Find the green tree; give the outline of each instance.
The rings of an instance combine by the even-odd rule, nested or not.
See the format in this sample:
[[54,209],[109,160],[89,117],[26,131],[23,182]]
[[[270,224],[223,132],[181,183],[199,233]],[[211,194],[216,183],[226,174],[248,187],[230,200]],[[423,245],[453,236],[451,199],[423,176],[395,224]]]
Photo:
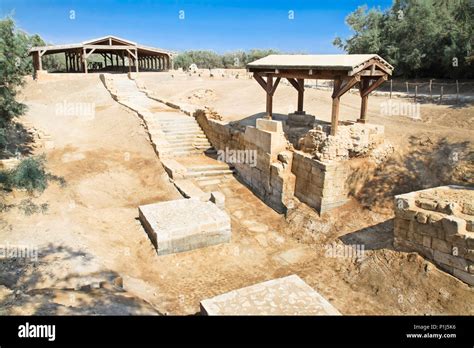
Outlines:
[[471,54],[472,40],[474,36],[473,24],[474,18],[474,7],[469,5],[469,0],[448,1],[444,0],[395,0],[391,8],[383,12],[378,8],[369,9],[365,6],[360,7],[349,15],[346,19],[347,24],[354,31],[353,35],[345,40],[338,37],[334,40],[333,44],[349,53],[376,53],[383,57],[396,67],[395,74],[407,77],[421,77],[425,76],[436,77],[465,78],[474,77],[474,70],[468,58]]
[[23,76],[28,72],[27,41],[24,34],[15,32],[15,24],[10,17],[0,21],[0,128],[6,128],[14,117],[21,115],[26,109],[25,105],[16,101],[15,98],[17,93],[17,89],[23,84]]

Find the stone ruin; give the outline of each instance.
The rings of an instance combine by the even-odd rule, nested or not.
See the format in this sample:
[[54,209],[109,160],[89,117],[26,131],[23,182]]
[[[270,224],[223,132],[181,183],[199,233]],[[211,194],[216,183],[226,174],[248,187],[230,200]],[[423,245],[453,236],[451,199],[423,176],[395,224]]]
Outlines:
[[[235,169],[244,182],[266,203],[279,212],[286,212],[294,196],[319,212],[323,213],[346,203],[350,194],[355,194],[363,185],[366,177],[393,152],[393,146],[384,140],[384,126],[352,122],[341,122],[336,136],[330,135],[330,123],[316,120],[314,116],[305,114],[290,114],[287,119],[278,120],[256,119],[256,126],[245,126],[241,124],[226,124],[212,117],[207,110],[198,110],[194,115],[208,137],[211,144],[217,149],[227,148],[257,151],[257,165],[253,168],[246,165],[235,165]],[[363,174],[359,173],[361,167],[365,169]]]
[[206,315],[341,315],[339,311],[335,308],[324,298],[296,275],[292,275],[283,278],[275,279],[250,286],[219,295],[213,298],[201,301],[201,314]]
[[157,251],[158,255],[162,255],[187,251],[195,249],[223,243],[230,242],[231,238],[231,227],[230,218],[224,210],[222,206],[218,206],[219,201],[215,199],[205,202],[195,198],[190,198],[162,202],[141,206],[139,208],[139,218],[144,228]]
[[395,196],[394,246],[400,248],[418,252],[425,257],[431,260],[442,269],[470,285],[474,285],[474,188],[455,186],[444,186]]

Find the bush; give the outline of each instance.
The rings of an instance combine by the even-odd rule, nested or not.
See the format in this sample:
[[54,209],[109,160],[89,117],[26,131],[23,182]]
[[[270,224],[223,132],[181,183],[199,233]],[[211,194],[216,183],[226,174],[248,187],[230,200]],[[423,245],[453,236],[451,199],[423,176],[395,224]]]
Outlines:
[[25,159],[20,162],[16,168],[6,171],[0,171],[0,183],[4,189],[9,190],[16,188],[24,189],[31,193],[35,191],[43,192],[47,187],[49,181],[57,181],[62,186],[66,185],[64,178],[56,176],[46,172],[44,164],[45,164],[45,155],[40,155],[42,156],[30,157]]

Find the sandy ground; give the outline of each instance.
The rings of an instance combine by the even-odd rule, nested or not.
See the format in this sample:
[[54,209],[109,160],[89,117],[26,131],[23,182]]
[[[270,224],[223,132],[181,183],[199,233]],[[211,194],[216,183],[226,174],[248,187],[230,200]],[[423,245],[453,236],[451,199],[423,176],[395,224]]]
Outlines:
[[[384,193],[384,187],[393,188],[392,181],[375,178],[382,186],[365,192],[366,196],[320,218],[314,212],[303,205],[285,217],[271,210],[243,185],[234,180],[218,188],[226,195],[226,208],[231,216],[233,236],[231,243],[178,254],[158,257],[138,220],[137,205],[181,198],[162,169],[138,117],[113,101],[96,75],[69,80],[27,84],[22,96],[30,109],[23,119],[51,136],[45,147],[38,146],[36,153],[46,153],[49,172],[65,177],[66,187],[53,184],[33,201],[39,203],[48,202],[48,212],[27,216],[16,208],[0,215],[0,240],[6,243],[39,246],[39,261],[0,260],[0,311],[5,314],[20,313],[123,313],[127,304],[131,313],[195,314],[199,309],[199,301],[231,290],[289,274],[297,274],[324,296],[343,314],[474,314],[474,290],[417,255],[393,250],[391,215],[382,210],[364,208]],[[242,118],[263,111],[264,95],[254,80],[177,81],[165,74],[143,74],[149,87],[157,88],[155,92],[186,99],[191,90],[204,88],[213,89],[213,107],[231,119]],[[390,126],[395,120],[385,120],[391,140],[407,138],[416,133],[423,145],[406,139],[406,146],[416,151],[431,151],[438,138],[427,141],[417,130],[430,137],[448,135],[448,143],[467,141],[472,133],[472,107],[467,109],[446,109],[465,126],[454,127],[451,134],[448,126],[437,129],[419,122],[416,130],[407,119],[396,130]],[[122,276],[127,296],[133,296],[125,301],[122,293],[83,292],[65,290],[103,280],[110,281]],[[56,103],[95,103],[95,117],[56,115]],[[335,257],[327,250],[363,242],[366,246],[365,258]],[[309,111],[321,104],[329,111],[329,98],[324,91],[309,91],[307,95]],[[289,87],[277,91],[276,100],[287,91],[292,92],[280,99],[294,100],[296,96]],[[15,192],[9,196],[10,203],[17,203],[26,197],[24,192]],[[356,108],[343,102],[343,114]],[[417,174],[431,169],[423,163]],[[462,121],[466,112],[470,113],[470,121]],[[287,112],[281,103],[276,109]],[[443,181],[443,176],[435,175],[435,180]],[[422,184],[432,185],[429,178]]]

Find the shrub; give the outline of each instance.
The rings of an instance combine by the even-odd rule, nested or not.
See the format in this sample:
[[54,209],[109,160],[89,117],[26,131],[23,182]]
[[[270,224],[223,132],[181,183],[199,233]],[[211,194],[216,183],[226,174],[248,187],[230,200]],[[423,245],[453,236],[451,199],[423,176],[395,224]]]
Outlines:
[[45,160],[44,154],[43,156],[30,157],[23,160],[14,169],[0,172],[0,184],[2,184],[5,189],[10,190],[14,188],[26,189],[30,193],[37,191],[41,192],[45,190],[48,184],[48,179],[54,179],[59,181],[61,179],[47,173],[44,166]]

